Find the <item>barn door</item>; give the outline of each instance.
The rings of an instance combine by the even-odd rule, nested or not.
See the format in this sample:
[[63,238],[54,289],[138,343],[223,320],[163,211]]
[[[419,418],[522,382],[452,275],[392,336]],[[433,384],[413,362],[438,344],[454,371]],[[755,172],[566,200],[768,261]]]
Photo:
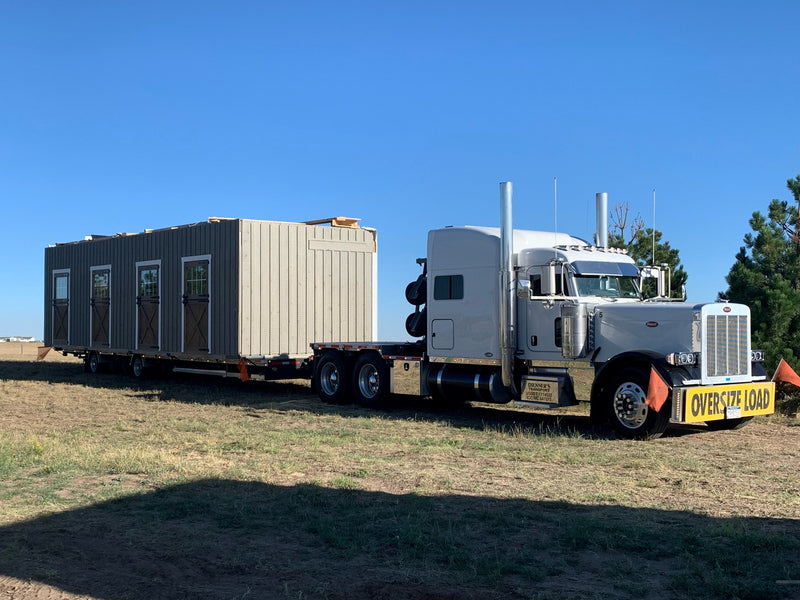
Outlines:
[[97,267],[91,269],[91,279],[92,283],[90,303],[91,309],[91,346],[96,347],[110,347],[110,267]]
[[153,263],[148,264],[137,264],[137,349],[160,349],[160,265]]
[[70,275],[69,270],[53,272],[52,329],[52,343],[54,346],[61,345],[67,345],[69,341],[69,283]]
[[210,258],[204,257],[197,258],[185,258],[183,265],[183,327],[184,331],[183,352],[210,352],[209,328],[210,314]]

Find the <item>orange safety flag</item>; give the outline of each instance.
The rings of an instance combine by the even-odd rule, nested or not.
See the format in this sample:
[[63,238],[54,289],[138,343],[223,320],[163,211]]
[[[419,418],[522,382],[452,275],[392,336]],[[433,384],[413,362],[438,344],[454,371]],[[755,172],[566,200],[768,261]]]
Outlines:
[[651,364],[651,371],[647,394],[645,402],[652,409],[656,412],[660,411],[667,399],[669,394],[669,386]]
[[241,381],[245,382],[249,380],[249,376],[244,358],[242,356],[238,364],[238,368],[240,373],[240,377]]
[[781,360],[772,378],[772,381],[787,382],[799,387],[800,387],[800,377],[783,358]]

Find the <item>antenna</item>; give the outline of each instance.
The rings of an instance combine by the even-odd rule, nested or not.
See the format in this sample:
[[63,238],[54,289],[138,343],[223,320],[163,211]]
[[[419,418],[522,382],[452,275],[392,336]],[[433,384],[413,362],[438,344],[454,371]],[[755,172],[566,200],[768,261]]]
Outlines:
[[558,230],[557,221],[557,177],[554,177],[554,247],[557,246],[557,234]]
[[655,254],[656,242],[656,231],[655,227],[656,221],[656,190],[654,187],[653,192],[653,242],[652,265],[655,266],[656,264],[656,258]]

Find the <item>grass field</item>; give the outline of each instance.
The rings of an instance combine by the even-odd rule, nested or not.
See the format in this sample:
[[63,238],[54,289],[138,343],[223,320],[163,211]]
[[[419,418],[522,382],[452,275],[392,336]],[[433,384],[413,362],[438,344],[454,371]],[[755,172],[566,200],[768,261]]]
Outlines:
[[590,427],[586,410],[543,412],[479,405],[454,409],[436,408],[425,402],[405,402],[383,412],[320,404],[304,380],[273,384],[193,377],[136,381],[119,374],[86,375],[79,362],[56,355],[36,363],[34,354],[0,354],[0,599],[309,598],[345,599],[614,598],[800,598],[800,430],[795,419],[760,418],[737,432],[710,432],[701,427],[682,427],[653,442],[631,442]]

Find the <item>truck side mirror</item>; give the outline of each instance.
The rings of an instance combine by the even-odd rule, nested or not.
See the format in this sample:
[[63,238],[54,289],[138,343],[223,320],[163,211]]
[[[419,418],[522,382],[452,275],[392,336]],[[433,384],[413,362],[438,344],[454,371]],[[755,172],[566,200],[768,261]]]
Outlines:
[[542,280],[542,295],[548,296],[556,294],[557,290],[556,277],[557,279],[556,267],[555,263],[551,263],[544,266]]

